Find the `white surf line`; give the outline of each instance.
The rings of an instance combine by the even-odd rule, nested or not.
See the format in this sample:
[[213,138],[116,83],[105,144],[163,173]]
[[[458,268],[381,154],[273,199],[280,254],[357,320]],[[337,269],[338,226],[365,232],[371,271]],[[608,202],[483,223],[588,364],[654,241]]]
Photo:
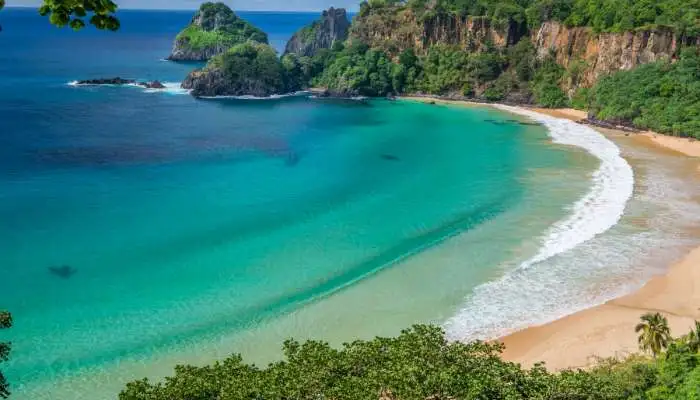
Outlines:
[[633,194],[634,178],[631,166],[621,157],[619,148],[611,141],[590,127],[567,120],[553,117],[516,107],[497,105],[499,109],[527,117],[544,125],[554,143],[576,146],[583,149],[600,160],[600,165],[592,176],[590,189],[586,195],[572,205],[570,215],[551,226],[542,237],[542,244],[537,254],[498,280],[479,285],[467,299],[465,306],[444,325],[450,339],[458,340],[490,339],[532,323],[544,323],[576,311],[581,308],[580,304],[571,304],[571,300],[563,297],[561,284],[566,282],[566,268],[537,268],[538,264],[556,255],[566,252],[606,231],[618,223],[623,215],[627,202]]
[[200,98],[205,99],[226,99],[249,100],[273,100],[291,97],[294,97],[306,95],[310,93],[309,91],[298,91],[284,94],[273,94],[269,96],[265,97],[256,96],[250,95],[229,95],[207,96],[200,96]]

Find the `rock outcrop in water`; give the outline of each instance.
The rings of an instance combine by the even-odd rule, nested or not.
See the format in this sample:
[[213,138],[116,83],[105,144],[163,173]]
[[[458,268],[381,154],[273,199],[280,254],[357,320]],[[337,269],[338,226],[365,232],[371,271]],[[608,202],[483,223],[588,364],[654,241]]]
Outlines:
[[287,43],[285,50],[285,54],[293,54],[310,57],[314,55],[321,49],[330,49],[337,40],[341,42],[347,39],[350,22],[347,17],[346,10],[341,8],[337,9],[332,7],[327,10],[323,11],[320,18],[309,25],[297,31]]
[[281,94],[294,91],[299,89],[293,82],[276,53],[269,45],[251,42],[235,46],[224,53],[215,57],[203,68],[191,72],[182,83],[182,88],[190,89],[193,96],[200,97],[227,96],[245,96],[268,97],[275,94]]
[[230,8],[223,3],[214,3],[208,2],[201,5],[188,26],[179,33],[175,40],[174,46],[168,59],[174,61],[206,61],[215,56],[224,52],[235,45],[249,41],[264,43],[268,42],[267,36],[263,31],[237,16]]
[[92,86],[105,85],[117,86],[126,85],[137,85],[145,88],[156,89],[162,89],[167,88],[159,81],[139,81],[131,79],[125,79],[118,77],[112,78],[100,78],[96,79],[80,80],[75,83],[78,85]]

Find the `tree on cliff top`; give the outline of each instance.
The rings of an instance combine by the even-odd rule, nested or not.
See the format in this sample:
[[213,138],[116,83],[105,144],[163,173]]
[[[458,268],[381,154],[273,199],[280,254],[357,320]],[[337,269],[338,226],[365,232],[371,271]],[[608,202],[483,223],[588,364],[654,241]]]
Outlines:
[[[0,311],[0,329],[6,329],[12,327],[12,318],[10,313],[6,311]],[[9,394],[9,385],[5,377],[0,370],[0,398],[8,398]],[[10,343],[0,342],[0,363],[8,360],[10,351]]]

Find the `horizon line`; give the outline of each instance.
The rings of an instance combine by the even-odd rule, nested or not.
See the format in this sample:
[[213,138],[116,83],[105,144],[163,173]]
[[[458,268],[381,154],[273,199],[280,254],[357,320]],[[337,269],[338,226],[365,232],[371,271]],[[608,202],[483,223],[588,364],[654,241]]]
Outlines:
[[[328,9],[326,8],[322,9],[312,9],[290,10],[257,9],[234,9],[233,12],[265,12],[288,13],[297,13],[320,12]],[[197,8],[141,8],[123,7],[125,8],[118,8],[117,12],[121,10],[126,11],[195,11],[199,9]],[[23,9],[38,9],[38,6],[26,5],[12,5],[2,8],[6,10],[14,8]],[[357,12],[352,9],[345,8],[349,13]],[[340,9],[345,7],[336,7]]]

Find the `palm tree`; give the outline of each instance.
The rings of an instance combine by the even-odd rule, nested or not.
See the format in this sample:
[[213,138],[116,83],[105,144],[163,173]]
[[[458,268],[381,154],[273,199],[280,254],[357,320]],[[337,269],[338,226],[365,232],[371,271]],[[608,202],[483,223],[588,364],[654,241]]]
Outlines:
[[644,351],[650,351],[655,359],[664,348],[666,348],[671,340],[670,331],[668,324],[667,318],[658,313],[648,313],[641,316],[641,322],[635,326],[635,332],[639,334],[638,341],[640,348]]
[[700,351],[700,322],[695,320],[694,327],[690,332],[687,337],[688,344],[691,350],[696,352]]

